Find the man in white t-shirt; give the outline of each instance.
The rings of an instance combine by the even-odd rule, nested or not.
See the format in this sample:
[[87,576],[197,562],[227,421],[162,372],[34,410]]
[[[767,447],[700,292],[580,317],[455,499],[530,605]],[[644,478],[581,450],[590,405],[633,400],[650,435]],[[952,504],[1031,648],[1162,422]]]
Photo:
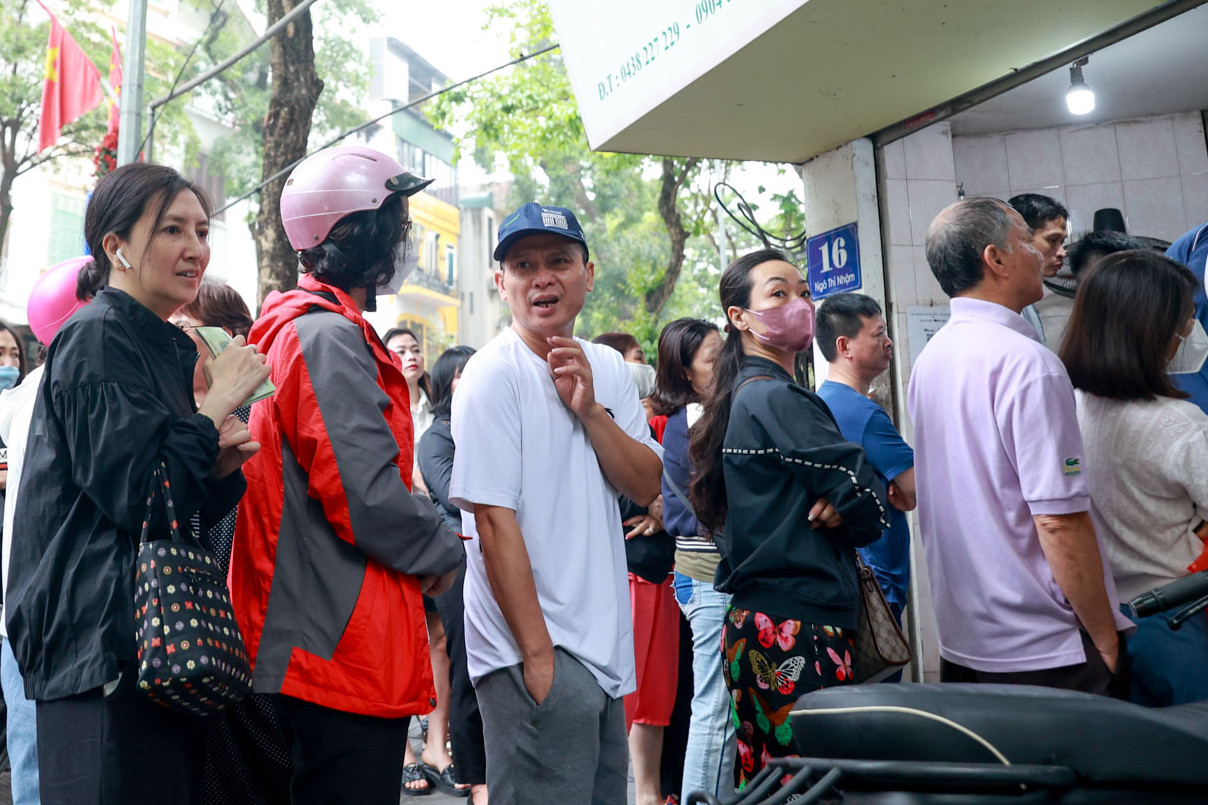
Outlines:
[[513,324],[477,353],[463,370],[453,404],[451,423],[456,449],[449,499],[462,508],[468,558],[465,586],[466,651],[484,722],[488,784],[492,803],[617,803],[626,798],[627,752],[622,697],[636,688],[623,533],[616,495],[623,494],[646,506],[660,492],[661,448],[652,438],[630,373],[617,351],[573,338],[574,323],[594,282],[594,269],[581,228],[570,210],[529,203],[504,220],[498,232],[496,286],[512,312]]

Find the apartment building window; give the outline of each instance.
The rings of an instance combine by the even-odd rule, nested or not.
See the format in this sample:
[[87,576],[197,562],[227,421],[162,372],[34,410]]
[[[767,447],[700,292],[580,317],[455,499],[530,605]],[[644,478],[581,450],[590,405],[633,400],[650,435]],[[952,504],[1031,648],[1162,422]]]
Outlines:
[[84,197],[55,192],[52,194],[50,231],[50,241],[48,245],[47,264],[53,265],[84,254],[84,237],[83,232],[86,201]]

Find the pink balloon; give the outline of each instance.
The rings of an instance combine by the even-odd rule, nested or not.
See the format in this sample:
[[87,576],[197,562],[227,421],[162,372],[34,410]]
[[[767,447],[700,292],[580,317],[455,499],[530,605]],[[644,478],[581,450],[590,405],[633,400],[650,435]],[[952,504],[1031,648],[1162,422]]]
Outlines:
[[81,268],[93,259],[89,256],[82,256],[59,263],[46,271],[35,283],[27,304],[27,314],[30,328],[42,344],[49,345],[63,323],[87,303],[76,298],[77,277]]

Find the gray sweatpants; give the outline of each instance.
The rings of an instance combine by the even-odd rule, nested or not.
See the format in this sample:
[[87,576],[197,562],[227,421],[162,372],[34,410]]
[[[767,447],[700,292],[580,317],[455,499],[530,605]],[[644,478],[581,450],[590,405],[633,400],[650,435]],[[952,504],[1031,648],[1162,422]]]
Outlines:
[[553,685],[541,705],[536,704],[525,688],[520,664],[496,671],[479,680],[476,690],[484,726],[488,786],[492,805],[621,805],[626,802],[628,752],[622,699],[608,697],[587,669],[568,652],[556,647]]

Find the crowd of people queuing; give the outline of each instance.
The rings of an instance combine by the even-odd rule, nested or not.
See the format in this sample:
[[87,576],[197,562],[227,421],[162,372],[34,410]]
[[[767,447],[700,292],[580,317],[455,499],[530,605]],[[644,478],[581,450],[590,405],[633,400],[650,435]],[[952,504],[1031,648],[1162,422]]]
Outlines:
[[[624,803],[630,767],[638,805],[729,793],[794,748],[792,708],[805,692],[851,683],[860,605],[857,552],[872,569],[900,623],[911,583],[908,513],[916,509],[938,627],[942,680],[1050,685],[1165,705],[1208,698],[1208,623],[1202,616],[1171,632],[1161,617],[1134,625],[1120,601],[1181,576],[1203,559],[1208,501],[1208,417],[1177,384],[1204,368],[1203,276],[1123,235],[1090,234],[1064,254],[1068,213],[1045,196],[962,200],[942,211],[928,230],[927,261],[951,303],[951,318],[920,354],[908,383],[913,449],[872,391],[894,356],[885,314],[875,299],[849,292],[815,305],[799,267],[774,248],[742,254],[721,273],[717,324],[687,317],[669,323],[658,338],[656,370],[632,334],[575,338],[575,323],[595,280],[587,239],[572,210],[528,202],[499,225],[495,282],[513,323],[481,349],[451,347],[426,372],[421,340],[407,328],[378,334],[364,317],[378,294],[396,291],[411,263],[409,198],[428,184],[385,155],[360,147],[321,150],[294,169],[280,201],[285,231],[302,267],[296,290],[268,295],[256,320],[232,288],[207,280],[209,204],[203,191],[163,165],[124,165],[102,179],[88,207],[84,230],[91,255],[47,272],[30,302],[30,323],[46,357],[31,373],[20,334],[0,325],[0,436],[8,446],[3,552],[5,597],[0,658],[15,803],[391,803],[435,790],[481,803]],[[179,520],[220,562],[253,668],[253,695],[204,720],[156,705],[135,687],[134,563],[152,475],[163,464]],[[816,394],[801,382],[799,356],[816,342],[828,370]],[[197,330],[221,327],[233,340],[213,357]],[[423,751],[410,747],[409,720],[428,715]],[[243,404],[267,377],[276,388],[271,398]]]

